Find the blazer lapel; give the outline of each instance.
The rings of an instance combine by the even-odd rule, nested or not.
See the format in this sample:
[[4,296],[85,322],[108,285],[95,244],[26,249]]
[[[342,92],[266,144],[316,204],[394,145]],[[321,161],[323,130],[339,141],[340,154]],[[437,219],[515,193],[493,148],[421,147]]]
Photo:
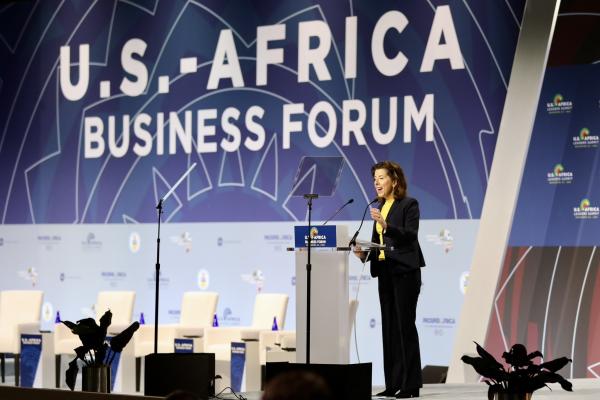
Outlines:
[[400,203],[404,200],[402,199],[400,200],[395,200],[392,204],[388,213],[385,220],[388,222],[393,214],[397,211],[400,205]]

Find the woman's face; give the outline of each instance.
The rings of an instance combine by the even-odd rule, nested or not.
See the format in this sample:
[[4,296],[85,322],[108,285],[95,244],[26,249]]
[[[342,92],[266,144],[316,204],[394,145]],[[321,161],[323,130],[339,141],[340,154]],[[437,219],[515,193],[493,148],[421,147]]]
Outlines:
[[393,198],[393,191],[395,184],[392,179],[388,174],[387,169],[376,169],[374,175],[374,184],[376,192],[378,197],[386,199],[389,199]]

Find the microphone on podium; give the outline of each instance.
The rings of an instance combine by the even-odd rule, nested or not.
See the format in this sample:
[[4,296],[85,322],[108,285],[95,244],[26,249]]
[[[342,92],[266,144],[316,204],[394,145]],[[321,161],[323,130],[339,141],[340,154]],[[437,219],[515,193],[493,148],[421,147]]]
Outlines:
[[371,205],[378,201],[381,201],[379,197],[374,198],[370,203],[369,202],[365,208],[359,227],[353,236],[349,243],[349,246],[353,246],[356,245],[356,239],[364,222],[366,215],[367,210],[368,210]]
[[332,219],[344,208],[348,205],[354,202],[354,199],[352,198],[350,199],[335,211],[335,213],[325,221],[322,225],[325,225]]

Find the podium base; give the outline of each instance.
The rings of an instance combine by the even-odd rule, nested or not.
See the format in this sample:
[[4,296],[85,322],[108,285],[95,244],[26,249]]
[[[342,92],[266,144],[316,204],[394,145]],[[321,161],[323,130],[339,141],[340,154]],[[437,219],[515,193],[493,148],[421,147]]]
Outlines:
[[265,387],[275,377],[282,373],[293,371],[306,371],[311,372],[322,377],[329,387],[333,395],[333,399],[349,399],[356,400],[371,399],[372,383],[372,363],[348,364],[302,364],[298,363],[276,362],[276,363],[266,363],[266,368]]

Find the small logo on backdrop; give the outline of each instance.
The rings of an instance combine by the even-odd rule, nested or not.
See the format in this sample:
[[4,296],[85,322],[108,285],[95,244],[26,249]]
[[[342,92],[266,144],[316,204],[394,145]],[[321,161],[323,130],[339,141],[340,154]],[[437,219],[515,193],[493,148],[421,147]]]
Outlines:
[[444,336],[447,330],[452,329],[456,324],[455,318],[451,317],[446,317],[432,316],[430,317],[423,317],[421,321],[423,326],[426,328],[433,329],[433,334],[436,336]]
[[45,247],[48,251],[52,250],[55,246],[61,243],[62,239],[60,235],[38,235],[37,238],[38,243]]
[[[165,274],[163,269],[159,273],[159,283],[160,287],[166,287],[170,286],[170,278],[166,272]],[[154,288],[156,283],[156,279],[155,278],[156,273],[154,270],[151,275],[146,279],[148,286]]]
[[22,270],[18,272],[18,273],[21,278],[31,282],[32,287],[36,287],[38,280],[38,273],[34,267],[29,267],[25,270]]
[[4,238],[2,237],[0,237],[0,246],[1,248],[4,244]]
[[204,269],[202,269],[198,271],[198,286],[201,290],[205,290],[208,289],[210,282],[210,275],[208,271]]
[[565,171],[565,167],[560,163],[555,165],[552,172],[547,173],[547,182],[550,184],[568,184],[572,183],[573,179],[573,172],[569,171]]
[[218,237],[217,240],[217,246],[221,247],[225,245],[238,245],[242,243],[242,240],[238,238],[228,238]]
[[444,252],[447,253],[454,248],[453,247],[454,239],[449,229],[443,228],[436,234],[430,234],[426,235],[426,240],[432,243],[437,246],[441,246]]
[[592,205],[589,199],[585,198],[580,202],[579,207],[573,207],[573,214],[576,219],[597,219],[600,215],[600,207]]
[[546,106],[548,114],[559,114],[570,113],[573,107],[573,103],[570,101],[566,101],[560,93],[557,93],[551,102],[546,103]]
[[141,239],[140,235],[136,232],[132,232],[129,237],[129,248],[132,253],[136,253],[140,250],[141,244]]
[[178,236],[171,236],[171,241],[177,245],[183,248],[186,253],[190,252],[192,248],[192,238],[190,233],[186,231],[184,232]]
[[296,276],[292,276],[291,279],[291,284],[292,286],[296,286]]
[[263,238],[266,244],[273,246],[273,251],[285,251],[286,246],[289,246],[293,241],[293,235],[289,234],[284,234],[270,233],[265,235],[264,233]]
[[376,324],[376,322],[375,318],[371,318],[369,322],[369,327],[371,328],[375,328]]
[[108,282],[111,287],[116,287],[119,283],[124,281],[127,277],[127,273],[123,271],[102,271],[101,270],[100,275],[103,281]]
[[240,323],[240,318],[235,316],[232,311],[230,307],[225,307],[223,311],[223,315],[221,319],[220,320],[220,325],[227,325],[232,326],[239,325]]
[[459,281],[459,288],[462,294],[465,295],[468,288],[470,274],[469,271],[464,271],[461,275]]
[[572,137],[572,143],[575,148],[596,148],[600,143],[600,136],[596,135],[592,135],[589,129],[584,127],[580,131],[578,136]]
[[260,293],[262,290],[264,284],[265,278],[263,273],[261,269],[256,269],[250,274],[242,274],[241,276],[244,281],[256,286],[256,290]]
[[54,310],[52,304],[48,302],[44,302],[42,308],[42,317],[43,321],[47,322],[51,322],[53,320],[54,314]]
[[89,232],[86,237],[85,240],[81,242],[82,248],[87,251],[93,250],[97,250],[101,249],[102,245],[101,241],[97,240],[95,235],[93,232]]

